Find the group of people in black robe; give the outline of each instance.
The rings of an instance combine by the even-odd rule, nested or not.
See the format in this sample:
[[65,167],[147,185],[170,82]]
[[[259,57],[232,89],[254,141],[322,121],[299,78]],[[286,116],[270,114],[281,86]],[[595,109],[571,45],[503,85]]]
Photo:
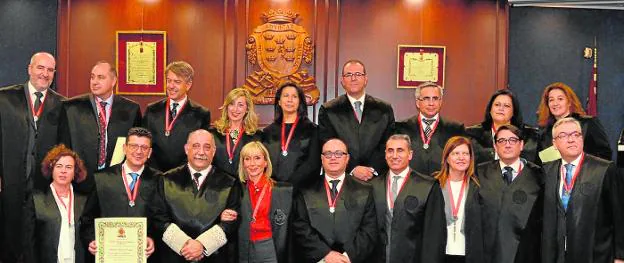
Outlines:
[[[572,89],[563,83],[553,83],[545,88],[538,111],[539,128],[524,124],[516,96],[509,90],[497,90],[488,102],[483,123],[468,127],[440,116],[445,88],[430,82],[415,88],[416,116],[397,122],[390,104],[365,93],[368,76],[363,62],[349,59],[342,68],[341,83],[346,93],[321,105],[316,125],[307,116],[306,94],[293,82],[284,82],[277,88],[273,123],[261,130],[250,92],[238,87],[227,93],[219,118],[211,124],[211,113],[187,95],[193,84],[194,70],[186,61],[171,62],[165,70],[167,97],[148,105],[142,117],[139,105],[112,92],[118,77],[113,64],[99,60],[91,70],[90,93],[67,99],[49,88],[56,70],[54,57],[46,52],[35,53],[28,66],[29,82],[0,88],[0,262],[91,262],[98,254],[93,219],[105,217],[146,217],[148,224],[146,256],[150,262],[575,262],[624,262],[624,230],[618,223],[624,220],[622,196],[618,194],[623,184],[611,159],[612,152],[600,120],[586,115]],[[561,157],[543,162],[539,152],[557,152]],[[116,145],[122,145],[124,160],[113,163]]]

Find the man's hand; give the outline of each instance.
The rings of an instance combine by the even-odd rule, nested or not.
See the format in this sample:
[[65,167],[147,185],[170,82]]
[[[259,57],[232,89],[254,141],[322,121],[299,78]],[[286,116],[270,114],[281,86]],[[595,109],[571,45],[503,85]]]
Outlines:
[[97,248],[96,241],[94,240],[90,242],[88,247],[88,251],[93,255],[95,255],[97,252]]
[[203,254],[204,247],[203,246],[199,241],[191,239],[189,239],[185,244],[182,249],[181,251],[181,255],[184,256],[187,261],[198,261],[202,259],[204,255]]
[[221,214],[220,218],[222,222],[230,222],[236,220],[237,216],[237,212],[231,209],[225,209]]
[[338,252],[334,251],[330,251],[325,257],[324,259],[326,263],[350,263],[349,259],[344,255]]
[[373,173],[375,172],[374,168],[370,167],[362,166],[356,166],[352,171],[353,176],[363,181],[367,181],[371,180],[374,174]]
[[155,249],[154,244],[153,238],[147,237],[147,243],[145,252],[147,257],[151,256],[151,253],[152,255]]

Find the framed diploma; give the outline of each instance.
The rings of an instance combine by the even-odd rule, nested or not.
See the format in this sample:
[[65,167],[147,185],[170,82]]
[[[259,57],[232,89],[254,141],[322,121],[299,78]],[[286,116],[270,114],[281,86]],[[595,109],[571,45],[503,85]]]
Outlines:
[[96,259],[96,263],[112,263],[123,262],[146,263],[147,259],[145,255],[147,236],[146,230],[147,226],[146,218],[97,218],[95,221],[95,229],[97,249]]
[[445,73],[445,46],[399,45],[398,47],[397,88],[414,88],[425,82],[432,82],[444,87]]
[[135,95],[164,95],[166,87],[164,70],[166,65],[166,31],[117,31],[116,50],[116,62],[118,74],[118,80],[116,94]]

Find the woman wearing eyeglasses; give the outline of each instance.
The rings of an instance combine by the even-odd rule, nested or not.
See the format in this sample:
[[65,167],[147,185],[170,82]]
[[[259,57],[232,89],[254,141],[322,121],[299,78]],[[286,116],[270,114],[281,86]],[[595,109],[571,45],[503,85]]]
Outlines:
[[604,128],[598,118],[586,115],[577,96],[569,86],[561,82],[557,82],[549,85],[544,89],[538,109],[538,123],[540,127],[541,137],[539,145],[539,149],[543,150],[552,146],[552,127],[557,120],[567,117],[571,117],[580,122],[584,139],[584,151],[589,154],[608,160],[612,160],[612,150],[609,144],[608,138]]
[[49,151],[42,163],[42,175],[51,179],[49,189],[29,195],[24,208],[24,230],[25,262],[37,262],[64,263],[85,262],[86,252],[79,236],[80,220],[86,202],[87,196],[74,190],[74,184],[84,181],[87,173],[83,162],[76,153],[62,145],[58,145]]
[[510,124],[520,128],[525,137],[524,146],[521,155],[523,159],[540,164],[537,150],[539,138],[539,131],[536,127],[532,127],[523,123],[523,119],[517,98],[509,89],[503,89],[495,92],[491,97],[486,107],[484,119],[481,123],[466,128],[466,133],[478,143],[474,146],[477,158],[477,163],[500,159],[496,153],[494,145],[494,135],[499,127]]
[[441,166],[441,171],[434,173],[435,178],[440,182],[445,203],[445,208],[447,231],[446,256],[445,263],[482,262],[483,250],[481,231],[480,208],[479,210],[478,192],[479,184],[475,174],[474,153],[470,139],[460,136],[456,136],[449,139],[446,144],[443,151]]
[[214,127],[208,130],[214,135],[216,150],[212,164],[234,177],[238,179],[238,171],[240,149],[247,143],[253,141],[259,141],[261,137],[258,126],[258,120],[251,94],[243,88],[235,88],[228,93],[221,108],[221,118],[214,123]]
[[273,173],[272,177],[277,181],[289,182],[297,188],[307,185],[315,179],[319,179],[320,161],[320,150],[317,126],[307,118],[307,114],[306,99],[303,91],[298,85],[293,82],[285,82],[280,85],[275,96],[274,110],[275,116],[274,122],[263,130],[263,143],[267,146],[273,166]]

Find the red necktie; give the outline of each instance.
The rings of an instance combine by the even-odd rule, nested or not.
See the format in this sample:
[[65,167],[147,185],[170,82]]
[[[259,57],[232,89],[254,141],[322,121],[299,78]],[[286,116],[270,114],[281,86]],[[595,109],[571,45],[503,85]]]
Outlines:
[[99,131],[100,135],[99,140],[99,150],[98,163],[98,167],[101,167],[105,165],[106,159],[106,131],[107,127],[106,118],[106,108],[107,102],[103,101],[102,100],[99,104],[100,106],[100,110],[98,114],[99,124]]

